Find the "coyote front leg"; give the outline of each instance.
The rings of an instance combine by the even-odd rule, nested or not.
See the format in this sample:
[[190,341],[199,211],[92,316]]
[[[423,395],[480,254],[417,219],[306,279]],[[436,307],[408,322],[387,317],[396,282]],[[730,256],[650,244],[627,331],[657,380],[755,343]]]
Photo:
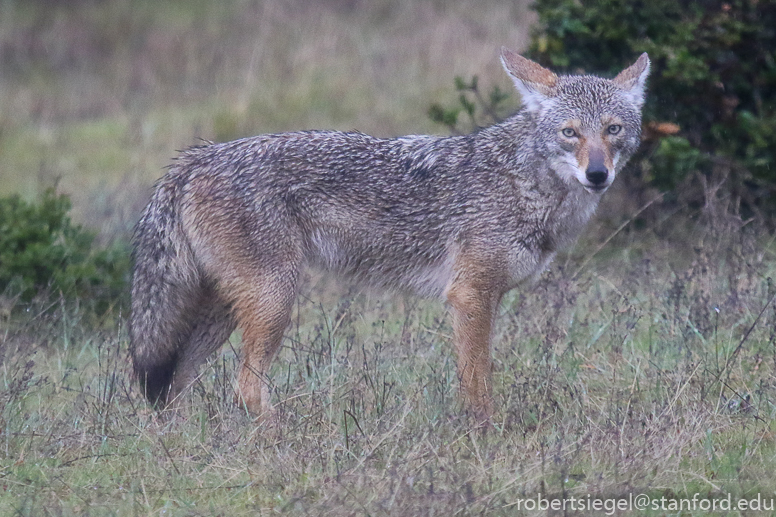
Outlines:
[[488,424],[493,412],[491,375],[490,340],[492,324],[498,304],[502,295],[502,290],[487,284],[476,284],[459,280],[448,292],[447,297],[450,304],[453,321],[454,341],[457,354],[457,367],[464,404],[471,411],[479,424]]

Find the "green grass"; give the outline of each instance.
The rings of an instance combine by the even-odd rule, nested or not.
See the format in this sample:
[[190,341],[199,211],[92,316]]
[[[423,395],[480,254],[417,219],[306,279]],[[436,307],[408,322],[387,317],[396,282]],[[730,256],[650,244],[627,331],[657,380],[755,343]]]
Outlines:
[[[201,378],[178,412],[155,413],[143,402],[130,378],[124,328],[93,332],[78,321],[78,311],[61,308],[53,313],[13,317],[2,337],[0,460],[0,512],[4,515],[250,515],[280,513],[319,515],[523,515],[526,497],[615,497],[641,493],[656,497],[772,497],[776,488],[772,473],[776,467],[776,368],[773,246],[748,238],[729,238],[713,249],[677,254],[677,249],[658,245],[638,259],[617,257],[597,261],[575,278],[560,265],[536,285],[511,294],[502,306],[494,338],[495,428],[489,434],[472,433],[459,407],[449,322],[440,303],[354,291],[344,293],[314,279],[301,299],[273,373],[273,396],[280,415],[275,425],[255,422],[233,404],[233,386],[240,341],[238,333],[202,371]],[[743,253],[756,244],[759,254]]]

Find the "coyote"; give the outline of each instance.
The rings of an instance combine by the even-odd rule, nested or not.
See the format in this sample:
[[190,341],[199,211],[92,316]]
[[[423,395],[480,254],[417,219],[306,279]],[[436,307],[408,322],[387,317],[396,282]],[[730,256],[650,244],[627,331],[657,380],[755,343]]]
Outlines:
[[642,107],[650,61],[645,53],[612,80],[586,75],[560,76],[505,48],[500,59],[520,95],[522,107],[507,120],[468,135],[448,137],[414,135],[388,139],[375,138],[358,132],[307,131],[265,135],[224,143],[202,145],[183,150],[158,183],[136,227],[130,334],[134,373],[148,400],[159,405],[168,404],[196,379],[198,366],[227,340],[236,327],[241,327],[243,344],[236,397],[253,415],[271,414],[269,369],[288,325],[303,268],[311,265],[373,285],[444,299],[450,307],[462,400],[479,424],[488,423],[492,416],[490,338],[493,321],[502,295],[525,280],[540,275],[560,248],[575,241],[615,176],[639,145]]

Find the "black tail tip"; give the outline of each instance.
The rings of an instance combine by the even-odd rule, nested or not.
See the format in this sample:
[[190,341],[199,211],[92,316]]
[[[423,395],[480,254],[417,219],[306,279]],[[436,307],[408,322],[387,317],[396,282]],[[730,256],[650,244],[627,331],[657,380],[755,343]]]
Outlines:
[[161,364],[159,364],[149,367],[141,367],[135,366],[135,374],[142,392],[146,398],[156,409],[163,409],[167,404],[176,363],[175,357]]

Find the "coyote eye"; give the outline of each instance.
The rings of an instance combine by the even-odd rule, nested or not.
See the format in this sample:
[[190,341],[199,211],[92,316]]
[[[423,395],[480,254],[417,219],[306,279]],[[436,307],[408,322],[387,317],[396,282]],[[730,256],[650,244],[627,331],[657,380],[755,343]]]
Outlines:
[[561,131],[563,135],[564,136],[568,138],[572,138],[577,136],[577,132],[572,128],[565,128]]
[[622,129],[622,125],[613,124],[609,126],[608,125],[607,131],[610,135],[614,135],[619,134]]

